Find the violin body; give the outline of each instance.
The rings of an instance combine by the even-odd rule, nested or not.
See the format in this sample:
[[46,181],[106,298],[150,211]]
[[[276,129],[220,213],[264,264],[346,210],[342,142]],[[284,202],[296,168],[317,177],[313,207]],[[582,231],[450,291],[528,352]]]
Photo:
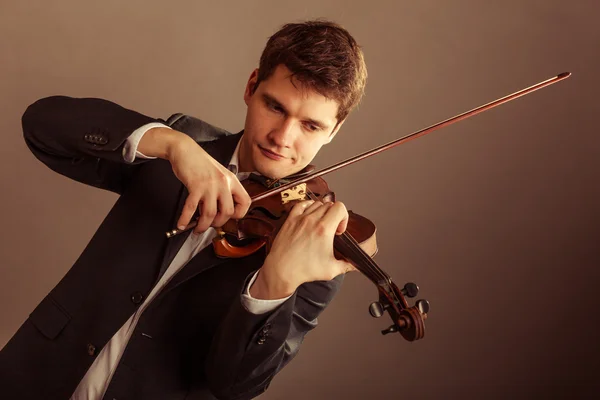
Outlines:
[[[230,220],[219,230],[220,236],[213,241],[217,256],[229,258],[244,257],[251,254],[266,245],[268,252],[275,237],[284,223],[291,209],[297,202],[309,199],[309,192],[315,201],[328,202],[335,202],[335,194],[329,188],[325,180],[319,177],[286,191],[282,192],[280,196],[270,196],[253,203],[244,218],[237,220]],[[364,217],[349,210],[349,217],[347,231],[372,258],[377,253],[377,246],[375,237],[376,227],[371,221]],[[273,181],[256,176],[252,177],[241,182],[248,194],[252,197],[264,192]],[[235,246],[224,242],[225,237],[236,242],[254,239],[254,243],[243,247]],[[334,253],[337,259],[346,259],[337,249]]]

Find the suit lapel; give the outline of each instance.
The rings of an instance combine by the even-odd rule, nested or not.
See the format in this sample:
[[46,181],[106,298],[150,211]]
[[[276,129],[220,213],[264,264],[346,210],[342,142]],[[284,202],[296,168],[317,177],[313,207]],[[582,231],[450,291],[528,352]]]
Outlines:
[[[226,167],[230,161],[237,144],[241,137],[241,134],[225,136],[215,141],[199,143],[213,158]],[[171,238],[166,239],[167,242],[157,280],[158,281],[162,276],[192,231],[192,230],[177,235]],[[172,220],[171,224],[174,228],[180,216],[189,193],[186,187],[180,183],[179,197],[177,203],[177,208]],[[193,220],[198,216],[197,210],[192,219]],[[204,252],[203,250],[198,256]],[[173,175],[175,180],[177,178]]]
[[230,261],[230,259],[217,257],[211,244],[197,254],[178,272],[173,276],[161,291],[158,296],[162,297],[179,285],[199,274],[205,271],[225,262]]

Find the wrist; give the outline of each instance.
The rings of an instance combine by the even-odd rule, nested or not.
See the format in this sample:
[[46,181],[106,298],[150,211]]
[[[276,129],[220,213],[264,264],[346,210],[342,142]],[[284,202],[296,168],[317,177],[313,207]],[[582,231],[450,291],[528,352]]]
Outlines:
[[140,153],[150,157],[155,157],[168,160],[174,149],[189,138],[188,136],[181,132],[171,129],[163,127],[156,127],[148,130],[139,142],[137,149]]
[[255,280],[249,290],[250,296],[256,299],[271,300],[275,300],[288,297],[296,291],[297,286],[283,280],[274,276],[267,271],[264,266],[259,271]]

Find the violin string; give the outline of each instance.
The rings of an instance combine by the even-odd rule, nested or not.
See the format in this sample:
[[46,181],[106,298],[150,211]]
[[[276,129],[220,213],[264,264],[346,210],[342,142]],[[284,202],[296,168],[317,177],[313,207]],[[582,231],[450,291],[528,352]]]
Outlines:
[[[380,268],[370,255],[365,252],[355,238],[346,231],[342,235],[336,236],[336,240],[344,242],[346,249],[354,254],[354,260],[360,259],[367,267],[366,271],[362,269],[360,270],[367,275],[374,283],[378,284],[380,279],[392,285],[391,277]],[[398,297],[395,290],[390,285],[388,292],[391,296],[396,304],[403,304]],[[307,192],[312,200],[318,201],[318,199],[311,190],[307,188]]]
[[[377,264],[359,245],[355,238],[345,232],[342,236],[346,240],[354,244],[353,248],[358,251],[362,253],[361,257],[366,263],[370,264],[372,269],[378,271],[381,276],[386,283],[392,284],[391,277],[380,268]],[[405,304],[398,299],[395,289],[394,291],[390,285],[388,293],[392,296],[394,301],[398,304]]]
[[[358,259],[362,261],[367,268],[367,270],[363,272],[369,276],[375,283],[381,279],[388,281],[389,277],[385,272],[379,268],[372,258],[361,248],[359,244],[351,235],[346,232],[340,235],[343,239],[346,248],[354,253],[354,260]],[[310,199],[314,201],[319,201],[316,195],[307,187],[306,190]]]
[[[361,266],[366,266],[366,271],[364,267],[362,272],[369,274],[369,277],[376,283],[380,280],[385,280],[388,278],[385,273],[381,270],[370,256],[361,248],[359,243],[347,232],[345,232],[341,235],[336,235],[337,241],[342,243],[347,250],[351,252],[354,260],[363,262],[361,263],[356,262]],[[311,198],[316,201],[318,201],[318,199],[310,189],[307,189]]]
[[359,243],[352,236],[345,231],[341,236],[342,240],[346,241],[351,247],[356,257],[360,258],[364,263],[368,265],[371,270],[376,273],[377,277],[387,282],[390,278],[365,251],[361,248]]
[[[391,285],[392,284],[391,277],[380,268],[370,255],[365,252],[355,238],[347,232],[345,232],[340,235],[336,235],[334,239],[336,241],[341,242],[348,251],[353,253],[354,258],[352,259],[362,261],[363,263],[357,263],[356,267],[374,283],[378,286],[380,285],[380,279]],[[390,285],[388,292],[391,296],[393,301],[397,304],[401,305],[404,303],[399,300],[395,290]],[[306,190],[310,199],[314,201],[319,201],[318,197],[307,187]],[[363,264],[367,268],[361,268]]]
[[373,267],[366,257],[357,250],[353,243],[347,240],[347,236],[345,233],[341,235],[336,235],[334,240],[337,245],[339,249],[344,250],[344,256],[354,261],[355,267],[364,274],[376,284],[379,284],[381,280],[381,277]]

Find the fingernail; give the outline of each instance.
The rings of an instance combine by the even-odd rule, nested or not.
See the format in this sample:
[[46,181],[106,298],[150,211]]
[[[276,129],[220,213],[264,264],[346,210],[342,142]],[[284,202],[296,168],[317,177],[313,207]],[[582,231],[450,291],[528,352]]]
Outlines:
[[178,228],[180,230],[184,230],[185,229],[185,225],[179,225]]

